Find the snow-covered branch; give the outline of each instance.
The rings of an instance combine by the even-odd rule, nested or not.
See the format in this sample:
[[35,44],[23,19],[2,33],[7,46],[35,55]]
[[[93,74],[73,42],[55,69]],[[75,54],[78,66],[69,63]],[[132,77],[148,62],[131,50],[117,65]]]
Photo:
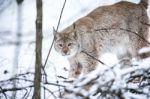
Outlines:
[[146,97],[147,99],[150,98],[150,94],[149,96],[150,90],[150,75],[149,77],[150,71],[150,64],[148,59],[146,59],[139,62],[132,62],[132,66],[125,68],[120,68],[120,64],[114,65],[112,69],[112,66],[111,68],[109,67],[104,70],[101,70],[100,67],[94,71],[87,75],[80,78],[64,90],[67,94],[64,95],[66,99],[84,99],[103,99],[103,98],[107,99],[111,98],[118,99],[133,99],[131,98],[141,99],[141,97]]

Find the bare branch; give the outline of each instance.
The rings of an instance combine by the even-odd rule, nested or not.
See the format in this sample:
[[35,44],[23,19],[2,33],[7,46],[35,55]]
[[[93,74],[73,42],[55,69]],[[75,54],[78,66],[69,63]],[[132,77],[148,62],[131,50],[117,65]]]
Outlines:
[[142,22],[140,22],[144,25],[150,26],[150,24]]
[[[62,8],[61,11],[59,19],[56,30],[57,32],[60,24],[60,23],[63,12],[66,2],[66,0],[65,0]],[[51,45],[47,56],[43,67],[45,68],[46,65],[50,54],[54,43],[54,39],[53,37],[52,44]]]
[[[129,32],[129,33],[133,33],[134,34],[144,41],[145,42],[150,45],[150,42],[149,42],[144,38],[138,34],[138,33],[133,31],[129,29],[119,28],[102,28],[100,29],[95,29],[95,31],[103,31],[104,30],[108,32],[108,30],[118,29]],[[146,24],[146,23],[145,22],[145,24]]]
[[97,61],[103,65],[104,65],[108,66],[106,64],[93,56],[88,53],[84,51],[81,51],[84,53]]
[[55,92],[53,92],[44,86],[41,86],[50,93],[54,98],[55,99],[57,99],[56,95],[53,93]]
[[7,99],[7,95],[5,93],[5,91],[4,93],[2,87],[0,87],[0,89],[5,97]]
[[5,46],[14,45],[18,45],[21,44],[19,45],[26,44],[34,44],[36,42],[34,41],[24,41],[20,42],[10,41],[5,41],[7,42],[2,42],[1,41],[0,46]]
[[34,85],[30,85],[28,86],[15,88],[8,88],[0,90],[0,93],[3,93],[9,91],[14,91],[25,90],[27,88],[34,87]]
[[126,31],[134,34],[141,38],[143,41],[150,45],[150,43],[144,38],[137,33],[132,31],[128,29],[120,28],[120,30],[125,30]]

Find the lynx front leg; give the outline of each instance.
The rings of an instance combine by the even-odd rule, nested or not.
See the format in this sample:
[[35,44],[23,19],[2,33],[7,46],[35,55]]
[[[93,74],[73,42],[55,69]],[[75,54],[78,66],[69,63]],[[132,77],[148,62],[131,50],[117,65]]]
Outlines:
[[78,78],[79,74],[80,76],[81,71],[81,67],[77,60],[74,58],[70,59],[69,58],[70,65],[69,78],[74,78],[72,79],[77,78]]
[[[80,63],[82,68],[81,75],[81,76],[87,74],[92,71],[95,70],[97,61],[95,60],[93,60],[95,59],[91,57],[87,54],[82,52],[82,54],[81,52],[78,56],[79,63]],[[93,53],[89,53],[90,55],[96,58],[97,58],[95,54]]]

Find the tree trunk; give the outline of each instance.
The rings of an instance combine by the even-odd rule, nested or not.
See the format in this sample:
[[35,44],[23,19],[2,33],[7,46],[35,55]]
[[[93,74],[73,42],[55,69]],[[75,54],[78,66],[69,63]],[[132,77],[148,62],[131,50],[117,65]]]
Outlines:
[[36,0],[37,15],[36,24],[36,43],[35,48],[36,54],[35,58],[36,56],[35,63],[35,71],[34,86],[34,90],[33,97],[31,98],[36,99],[40,99],[41,97],[40,92],[41,94],[41,88],[40,84],[41,80],[41,74],[42,60],[42,0]]

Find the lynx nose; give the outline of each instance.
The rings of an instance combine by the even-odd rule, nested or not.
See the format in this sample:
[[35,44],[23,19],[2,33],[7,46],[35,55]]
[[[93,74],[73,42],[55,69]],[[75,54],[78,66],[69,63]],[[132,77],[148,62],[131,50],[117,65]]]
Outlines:
[[68,48],[66,47],[65,46],[62,50],[65,55],[68,53]]

